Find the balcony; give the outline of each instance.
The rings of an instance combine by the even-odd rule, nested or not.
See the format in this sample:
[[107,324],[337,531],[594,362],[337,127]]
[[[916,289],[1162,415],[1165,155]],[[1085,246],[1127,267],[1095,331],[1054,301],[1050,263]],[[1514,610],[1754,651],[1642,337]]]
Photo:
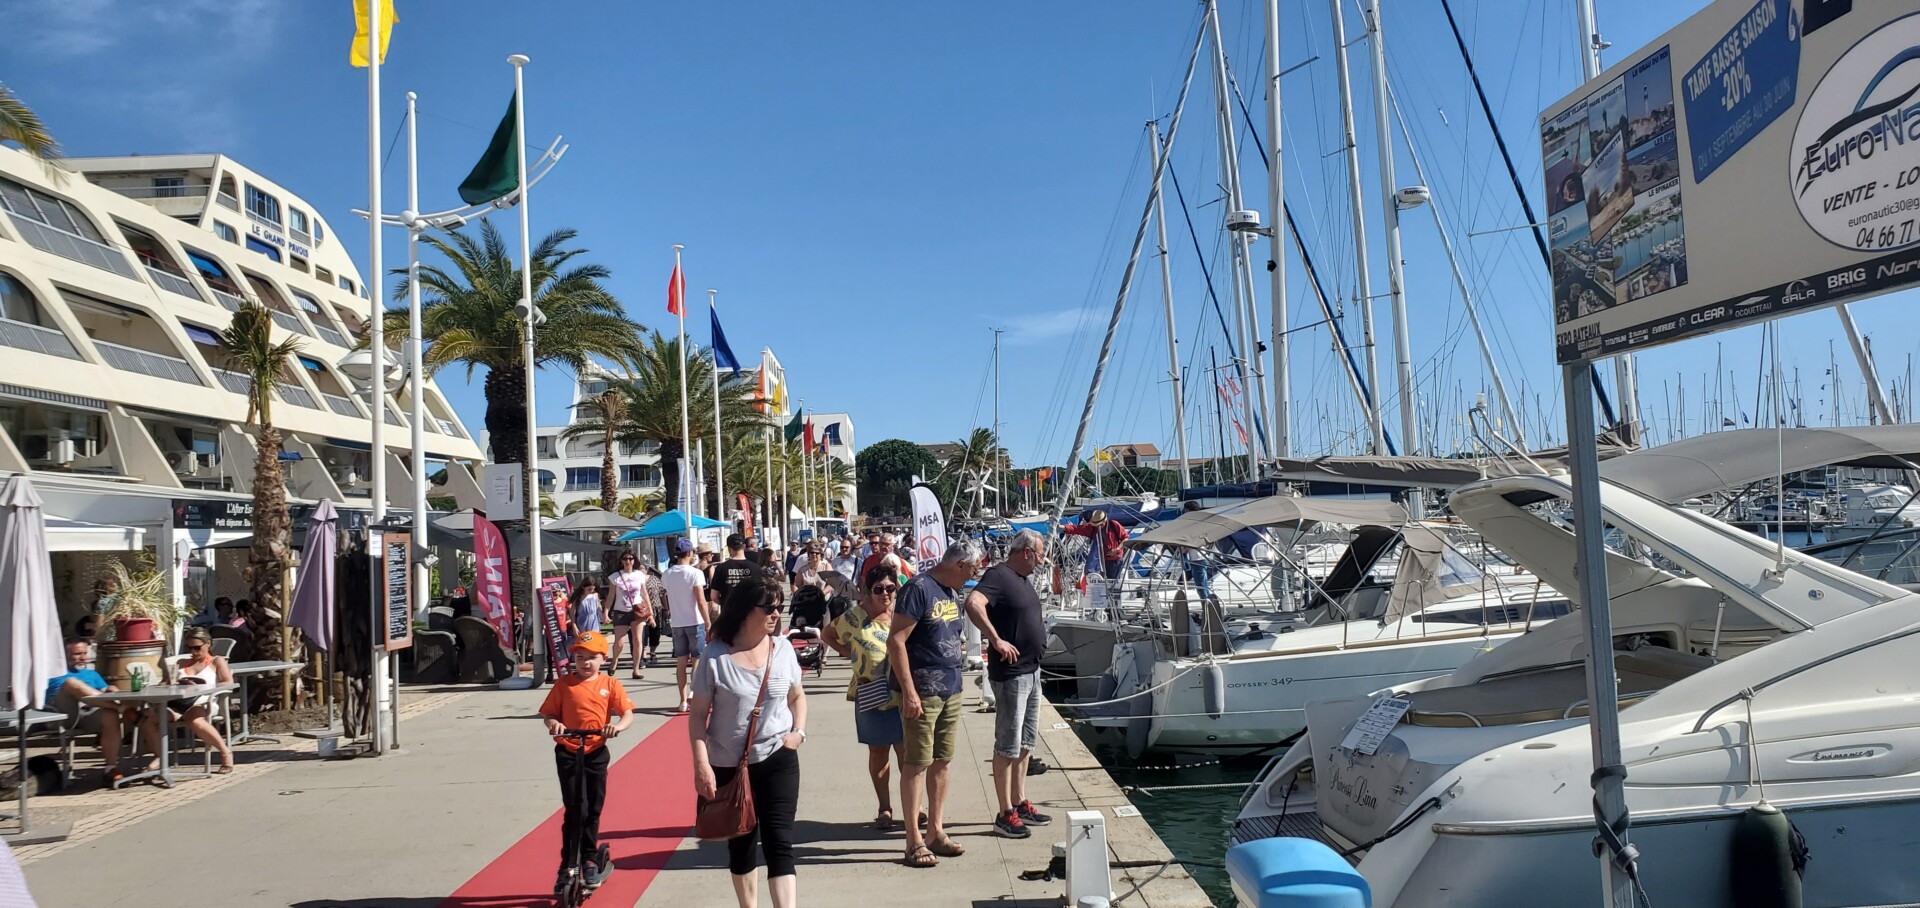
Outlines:
[[274,322],[290,332],[310,336],[310,333],[297,317],[289,313],[274,310],[270,310],[271,317]]
[[307,231],[296,228],[291,228],[289,232],[293,239],[301,244],[310,248],[315,245],[312,237]]
[[437,420],[441,433],[452,437],[465,438],[467,437],[455,422],[450,420]]
[[600,484],[597,480],[589,483],[582,483],[570,482],[565,485],[563,491],[571,492],[588,491],[596,491],[600,489]]
[[245,303],[243,298],[235,294],[215,288],[213,293],[217,301],[225,308],[231,312],[238,313]]
[[223,207],[238,212],[239,206],[237,198],[231,194],[223,191],[216,194],[216,201]]
[[60,331],[9,319],[0,319],[0,345],[75,360],[81,359],[71,341]]
[[240,373],[222,369],[214,369],[217,380],[224,388],[233,393],[245,396],[250,393],[251,383],[248,377]]
[[315,329],[321,338],[338,347],[349,349],[353,347],[339,331],[323,323],[315,321]]
[[157,198],[193,198],[204,197],[211,188],[205,184],[191,185],[163,186],[109,186],[105,187],[125,197],[143,200]]
[[197,290],[191,282],[180,276],[149,265],[145,269],[155,285],[171,292],[199,301],[203,301]]
[[400,427],[404,427],[404,423],[398,416],[392,407],[390,407],[383,411],[384,422],[389,425]]
[[621,479],[618,485],[622,489],[645,488],[655,488],[663,486],[663,479],[659,477],[650,477],[642,480]]
[[314,400],[311,394],[303,388],[287,382],[282,382],[277,385],[278,393],[283,400],[294,405],[312,409],[318,409],[318,405]]
[[133,280],[139,279],[122,251],[88,238],[56,229],[38,222],[15,216],[12,221],[24,240],[36,248],[72,260],[88,264]]
[[322,395],[331,410],[339,415],[354,418],[359,418],[363,415],[351,399],[337,395],[323,393]]
[[176,357],[159,354],[126,346],[95,340],[94,345],[110,365],[121,370],[201,386],[201,381],[185,360]]

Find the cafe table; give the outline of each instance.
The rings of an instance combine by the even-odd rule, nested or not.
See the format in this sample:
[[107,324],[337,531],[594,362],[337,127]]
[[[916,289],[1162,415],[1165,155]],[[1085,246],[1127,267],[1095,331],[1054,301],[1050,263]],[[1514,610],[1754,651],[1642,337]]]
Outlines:
[[228,671],[239,683],[240,729],[229,737],[229,744],[239,744],[251,741],[262,741],[272,743],[279,743],[276,738],[252,735],[250,728],[250,711],[249,680],[253,675],[302,669],[306,666],[304,662],[286,661],[258,660],[228,663]]
[[[112,784],[117,789],[131,782],[154,778],[164,787],[171,787],[179,774],[174,772],[170,763],[172,717],[167,702],[209,696],[230,696],[239,686],[235,682],[211,684],[163,685],[148,685],[137,691],[108,691],[85,698],[84,703],[101,708],[119,710],[128,708],[155,709],[159,722],[159,739],[154,746],[158,759],[157,769],[126,775]],[[210,769],[189,774],[190,777],[208,777],[213,774]]]

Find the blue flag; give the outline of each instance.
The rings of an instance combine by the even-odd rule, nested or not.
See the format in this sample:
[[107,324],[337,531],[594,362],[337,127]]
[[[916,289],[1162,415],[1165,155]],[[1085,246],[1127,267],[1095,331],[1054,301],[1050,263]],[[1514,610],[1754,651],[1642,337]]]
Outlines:
[[839,431],[839,425],[837,422],[826,427],[822,435],[822,444],[842,444]]
[[717,314],[717,308],[710,307],[712,344],[712,348],[716,366],[730,368],[736,375],[741,372],[741,368],[728,343]]

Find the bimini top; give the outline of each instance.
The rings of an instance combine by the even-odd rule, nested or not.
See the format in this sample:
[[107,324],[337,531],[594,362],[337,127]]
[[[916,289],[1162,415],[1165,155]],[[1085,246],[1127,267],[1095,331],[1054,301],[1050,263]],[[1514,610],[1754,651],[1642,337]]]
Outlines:
[[[1281,480],[1313,482],[1349,482],[1369,485],[1438,488],[1449,489],[1486,479],[1523,474],[1538,474],[1543,472],[1521,458],[1445,458],[1410,456],[1327,456],[1315,458],[1283,458],[1276,461],[1272,475]],[[1541,460],[1539,455],[1530,455],[1548,471],[1565,469],[1564,455]]]
[[1297,526],[1315,523],[1329,523],[1398,527],[1407,521],[1407,513],[1403,507],[1390,501],[1369,499],[1304,498],[1283,496],[1273,496],[1207,509],[1187,512],[1178,518],[1129,539],[1126,544],[1132,548],[1160,545],[1202,549],[1248,528],[1286,525]]
[[1905,469],[1920,461],[1920,425],[1829,428],[1752,429],[1716,432],[1621,456],[1601,465],[1603,477],[1670,505],[1719,490],[1733,489],[1773,477],[1780,472],[1791,473],[1823,466],[1847,466]]

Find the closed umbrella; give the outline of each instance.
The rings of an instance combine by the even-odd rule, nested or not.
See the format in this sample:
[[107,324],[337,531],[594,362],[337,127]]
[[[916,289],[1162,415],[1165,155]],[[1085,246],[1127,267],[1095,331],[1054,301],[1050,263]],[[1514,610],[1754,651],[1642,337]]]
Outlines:
[[25,475],[14,475],[0,491],[0,635],[0,675],[10,683],[9,707],[14,711],[44,706],[45,689],[52,678],[65,672],[60,623],[54,597],[42,502]]
[[323,651],[330,651],[333,632],[334,574],[336,551],[336,510],[331,500],[322,499],[314,509],[305,536],[289,620],[294,627],[304,632],[313,645]]

